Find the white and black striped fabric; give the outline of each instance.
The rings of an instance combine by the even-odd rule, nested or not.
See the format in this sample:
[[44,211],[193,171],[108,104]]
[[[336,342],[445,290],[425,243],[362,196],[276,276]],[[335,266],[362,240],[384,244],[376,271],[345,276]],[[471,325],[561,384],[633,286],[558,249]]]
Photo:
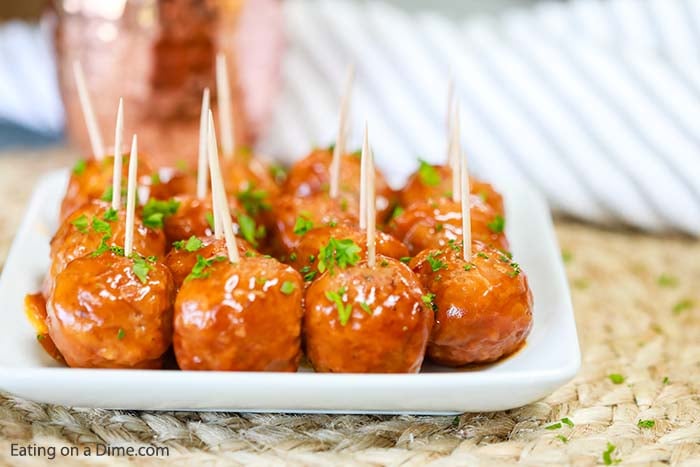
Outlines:
[[[448,76],[453,76],[462,110],[462,138],[473,173],[500,186],[519,179],[539,187],[557,211],[602,224],[625,224],[652,231],[676,230],[700,236],[700,0],[579,0],[542,4],[494,18],[469,18],[463,22],[433,13],[409,14],[381,2],[362,3],[345,0],[284,0],[288,47],[284,63],[284,82],[273,119],[259,148],[265,153],[294,161],[313,146],[333,142],[341,90],[349,62],[357,64],[357,75],[352,111],[353,143],[358,147],[365,120],[378,163],[394,184],[400,184],[417,166],[417,157],[436,162],[444,160],[446,144],[445,122]],[[38,28],[12,23],[0,27],[0,120],[10,120],[40,131],[57,131],[63,120],[48,36]]]
[[344,0],[285,1],[284,5],[289,46],[284,65],[284,84],[274,119],[261,146],[266,152],[296,159],[312,146],[326,144],[334,139],[340,92],[348,63],[356,63],[357,76],[353,102],[353,140],[357,146],[366,120],[379,166],[398,184],[417,166],[416,157],[442,162],[446,148],[445,121],[448,78],[453,76],[462,111],[462,138],[474,173],[499,185],[520,179],[539,187],[556,210],[598,223],[625,224],[652,231],[677,230],[700,236],[700,0],[581,0],[545,4],[496,18],[476,18],[461,22],[432,13],[412,15],[380,2],[361,4]]

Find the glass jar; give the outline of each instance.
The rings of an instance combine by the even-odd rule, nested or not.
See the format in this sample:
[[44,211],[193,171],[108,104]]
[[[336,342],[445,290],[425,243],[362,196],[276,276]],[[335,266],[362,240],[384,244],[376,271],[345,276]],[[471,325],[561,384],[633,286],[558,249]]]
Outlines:
[[196,156],[202,91],[208,86],[212,93],[212,108],[216,111],[215,56],[220,51],[226,55],[232,96],[236,141],[238,145],[252,145],[269,118],[279,81],[283,41],[281,6],[277,0],[57,0],[54,17],[56,28],[55,40],[60,86],[65,108],[68,135],[86,155],[91,151],[72,71],[73,61],[79,60],[83,68],[88,89],[105,146],[112,150],[116,112],[119,97],[124,97],[125,123],[125,148],[134,133],[138,133],[140,152],[147,153],[155,164],[172,165],[180,161],[192,162]]

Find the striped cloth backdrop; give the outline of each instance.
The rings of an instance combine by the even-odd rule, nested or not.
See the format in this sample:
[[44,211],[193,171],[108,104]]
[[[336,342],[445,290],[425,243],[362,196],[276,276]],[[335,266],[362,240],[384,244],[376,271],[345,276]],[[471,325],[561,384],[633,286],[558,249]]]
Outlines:
[[[520,180],[538,187],[556,211],[606,225],[624,224],[651,231],[674,230],[700,236],[700,0],[575,0],[516,10],[499,17],[470,18],[462,22],[433,13],[410,14],[380,2],[359,3],[346,0],[284,0],[289,47],[283,67],[284,84],[272,122],[259,148],[264,152],[290,161],[303,156],[313,145],[325,145],[333,141],[341,90],[348,64],[354,62],[358,69],[352,111],[352,144],[359,148],[361,130],[367,120],[378,164],[397,186],[417,167],[417,157],[436,162],[444,160],[446,148],[446,106],[448,78],[453,76],[462,111],[462,138],[473,173],[500,186]],[[53,59],[46,35],[38,28],[12,23],[0,27],[0,120],[11,120],[40,131],[57,131],[63,122],[57,86],[52,80]]]
[[345,0],[293,0],[284,3],[289,46],[284,65],[284,85],[271,126],[260,148],[293,161],[314,145],[325,145],[333,140],[342,85],[348,63],[356,63],[357,75],[352,108],[353,144],[357,147],[366,120],[378,164],[396,185],[417,167],[417,157],[436,162],[445,159],[447,85],[452,75],[462,110],[462,138],[474,173],[501,186],[519,179],[539,188],[555,210],[597,223],[629,225],[651,231],[676,230],[700,236],[700,0],[581,0],[544,4],[493,18],[471,18],[463,22],[431,13],[410,14],[381,2],[362,4]]

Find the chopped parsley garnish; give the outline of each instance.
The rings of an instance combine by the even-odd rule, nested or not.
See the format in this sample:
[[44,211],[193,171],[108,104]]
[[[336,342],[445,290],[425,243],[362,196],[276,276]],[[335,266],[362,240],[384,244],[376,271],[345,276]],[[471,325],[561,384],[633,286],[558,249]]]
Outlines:
[[270,174],[275,181],[279,183],[285,180],[287,173],[285,168],[278,164],[272,164],[269,169]]
[[392,220],[398,217],[405,212],[404,208],[398,205],[396,206],[395,206],[393,210],[389,220]]
[[658,285],[662,287],[675,287],[678,285],[679,281],[677,277],[667,274],[662,274],[658,277],[657,281]]
[[412,260],[412,257],[408,256],[404,257],[401,257],[400,260],[402,263],[407,264]]
[[161,183],[160,174],[157,172],[153,172],[150,177],[151,181],[151,185],[157,185]]
[[103,218],[104,220],[110,222],[114,222],[118,220],[118,213],[115,209],[111,208],[110,208],[104,213]]
[[312,254],[310,256],[309,254],[308,261],[309,263],[313,263],[316,259],[316,256]]
[[214,217],[212,212],[206,212],[205,215],[205,219],[209,226],[211,231],[215,231],[215,224]]
[[247,250],[244,255],[246,256],[244,257],[254,257],[255,255],[255,253],[249,250]]
[[612,465],[620,463],[622,459],[614,459],[612,456],[617,447],[609,442],[608,441],[606,449],[602,454],[602,460],[605,465]]
[[264,225],[257,226],[255,220],[249,216],[241,213],[238,217],[238,222],[241,236],[252,245],[256,247],[258,246],[258,239],[264,238],[266,233]]
[[79,159],[75,164],[72,169],[72,173],[79,176],[83,174],[85,171],[87,167],[87,161],[84,159]]
[[388,261],[384,259],[384,260],[381,261],[380,264],[381,267],[386,267],[390,264],[389,263]]
[[342,198],[340,201],[340,207],[342,212],[346,212],[348,210],[349,204],[348,206],[348,201],[346,198]]
[[112,233],[111,227],[109,222],[100,219],[96,217],[94,217],[91,224],[93,230],[98,233],[103,233],[107,237],[111,237]]
[[440,176],[436,168],[431,165],[427,162],[419,158],[419,165],[418,172],[419,178],[422,183],[427,186],[436,186],[440,184],[441,180]]
[[352,239],[335,239],[331,237],[326,245],[322,246],[319,250],[318,259],[318,271],[322,273],[328,270],[332,275],[336,266],[342,269],[356,264],[360,259],[360,254],[361,249]]
[[123,328],[119,328],[117,334],[117,339],[119,340],[123,340],[126,334]]
[[426,258],[433,272],[436,272],[447,267],[445,262],[435,256],[442,253],[440,252],[431,252]]
[[469,271],[473,269],[474,267],[475,266],[471,263],[468,263],[463,266],[463,267],[465,271]]
[[514,262],[510,264],[512,270],[508,273],[509,277],[514,278],[518,276],[521,272],[520,265]]
[[494,233],[500,234],[504,232],[505,226],[505,219],[502,215],[497,215],[494,219],[487,223],[487,227]]
[[292,282],[288,281],[284,281],[286,282],[283,282],[280,288],[281,292],[286,295],[290,295],[296,288],[296,284]]
[[499,260],[506,263],[510,262],[510,258],[509,257],[505,255],[501,255],[500,257],[499,255]]
[[477,255],[479,257],[488,260],[489,258],[489,256],[482,252],[478,252]]
[[303,279],[305,282],[309,282],[313,281],[317,273],[317,271],[308,271],[308,272],[304,274]]
[[679,314],[683,312],[684,311],[692,309],[694,306],[694,302],[689,299],[685,299],[680,301],[674,305],[672,310],[674,314]]
[[150,199],[143,208],[143,224],[152,229],[162,228],[163,226],[164,219],[176,213],[180,205],[178,201],[172,199],[167,201],[158,200],[154,199]]
[[561,419],[561,422],[565,424],[570,427],[574,427],[575,425],[573,421],[569,418],[567,417],[565,417]]
[[556,430],[562,428],[562,423],[560,422],[556,422],[558,423],[551,424],[545,427],[545,429],[550,430]]
[[173,247],[178,250],[184,250],[188,252],[193,252],[197,251],[203,247],[203,242],[197,237],[193,235],[187,240],[180,240],[173,243]]
[[567,250],[562,250],[561,254],[563,262],[566,264],[570,263],[573,259],[573,254],[571,251]]
[[343,297],[346,292],[346,287],[342,287],[337,291],[326,291],[325,294],[326,298],[331,301],[335,304],[337,309],[340,323],[343,326],[345,326],[349,320],[352,310],[352,304],[344,304]]
[[566,436],[559,434],[555,437],[564,443],[568,443],[569,440],[568,439]]
[[88,232],[89,222],[87,216],[84,214],[77,218],[72,221],[71,220],[71,224],[77,228],[79,232],[83,233],[87,233]]
[[422,295],[421,299],[424,304],[428,306],[429,306],[432,311],[437,311],[437,305],[434,303],[435,295],[434,293],[429,293],[425,295]]
[[448,242],[449,247],[454,251],[458,252],[461,251],[462,247],[463,246],[454,239],[449,239]]
[[226,260],[226,257],[222,256],[218,256],[210,259],[205,259],[202,255],[197,255],[197,260],[190,273],[186,278],[185,281],[188,281],[194,279],[203,279],[209,277],[210,273],[211,272],[207,270],[216,262],[220,262]]
[[665,376],[662,381],[662,384],[666,385],[670,383],[669,377],[667,376]]
[[290,252],[289,259],[291,261],[296,261],[297,259],[297,254],[296,252],[292,252],[291,254]]
[[613,384],[623,384],[626,378],[620,374],[615,373],[613,374],[609,374],[608,376],[610,380]]
[[134,263],[132,269],[134,273],[144,285],[148,280],[148,274],[154,267],[150,264],[154,258],[146,258],[136,255],[134,255],[133,259]]
[[262,212],[271,210],[271,204],[267,201],[268,195],[267,191],[259,189],[255,189],[255,185],[253,183],[249,183],[244,191],[238,193],[237,198],[247,213],[251,216],[256,216]]
[[649,429],[654,427],[655,425],[655,421],[653,420],[639,420],[637,424],[638,428],[645,428]]
[[293,231],[297,235],[303,235],[305,234],[314,227],[312,221],[304,217],[299,216],[301,217],[297,217]]
[[336,220],[331,220],[325,224],[329,227],[333,228],[337,226],[338,224]]
[[364,312],[365,311],[367,314],[372,315],[373,315],[373,311],[372,310],[368,304],[364,302],[360,302],[360,306]]
[[435,225],[435,232],[440,232],[444,230],[444,224],[440,223],[439,223]]

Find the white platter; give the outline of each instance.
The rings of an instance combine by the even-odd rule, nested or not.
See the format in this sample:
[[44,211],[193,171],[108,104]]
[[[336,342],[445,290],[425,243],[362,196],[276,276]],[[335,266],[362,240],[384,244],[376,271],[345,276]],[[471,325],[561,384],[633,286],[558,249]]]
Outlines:
[[9,254],[0,281],[0,390],[35,401],[73,406],[147,410],[221,410],[244,411],[369,413],[447,413],[504,410],[521,406],[542,398],[571,379],[580,367],[580,353],[568,287],[548,208],[540,196],[525,186],[509,184],[504,191],[508,219],[507,232],[516,259],[527,273],[535,300],[533,329],[524,348],[515,355],[494,365],[467,370],[455,370],[427,365],[420,374],[402,375],[376,374],[258,373],[125,370],[95,370],[62,368],[46,355],[36,341],[34,331],[23,315],[23,300],[25,293],[37,291],[48,268],[49,241],[57,225],[57,213],[66,185],[67,171],[50,173],[38,184]]

